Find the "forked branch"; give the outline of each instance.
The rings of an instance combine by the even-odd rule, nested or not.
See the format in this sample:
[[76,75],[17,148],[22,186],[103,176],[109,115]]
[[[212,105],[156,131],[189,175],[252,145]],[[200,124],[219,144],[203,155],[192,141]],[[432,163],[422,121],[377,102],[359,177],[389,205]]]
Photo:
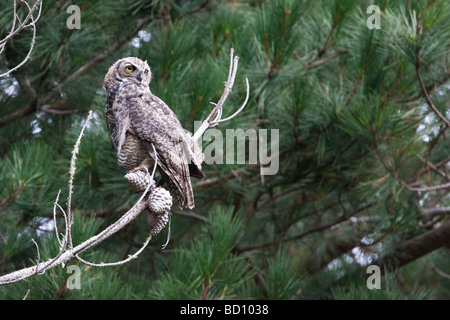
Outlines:
[[246,96],[245,100],[239,109],[229,117],[222,119],[223,106],[225,102],[232,90],[237,72],[238,66],[239,57],[234,55],[234,50],[235,49],[231,48],[230,55],[230,64],[228,78],[225,84],[225,88],[223,93],[221,97],[217,103],[211,103],[216,106],[214,108],[206,119],[202,124],[198,130],[194,133],[193,138],[194,141],[198,141],[198,140],[208,128],[216,126],[221,123],[230,120],[239,114],[243,110],[247,103],[249,98],[249,83],[246,77]]
[[426,88],[422,79],[420,70],[421,64],[421,59],[419,53],[419,47],[417,47],[416,50],[416,72],[419,83],[424,96],[429,106],[442,122],[444,122],[447,127],[450,127],[450,121],[446,119],[446,118],[436,107],[433,103]]
[[[27,54],[23,60],[16,66],[11,68],[4,73],[0,74],[0,78],[9,76],[10,74],[18,69],[28,61],[34,48],[36,37],[36,22],[40,19],[41,15],[42,7],[43,0],[37,0],[32,7],[24,0],[14,0],[13,7],[13,17],[12,26],[7,36],[0,41],[0,55],[2,54],[8,41],[14,37],[24,29],[28,28],[32,28],[33,33],[31,42],[29,50]],[[25,5],[28,9],[28,13],[24,21],[21,21],[17,12],[18,2]],[[37,17],[34,17],[34,12],[38,9],[38,13]]]
[[[0,277],[0,285],[8,284],[20,281],[31,277],[37,274],[41,274],[59,265],[63,265],[72,259],[78,259],[85,263],[78,255],[95,245],[103,241],[120,230],[133,220],[147,208],[147,202],[145,198],[154,186],[154,183],[149,183],[147,187],[135,205],[119,219],[113,224],[98,234],[83,242],[73,248],[71,237],[71,227],[73,223],[73,215],[68,207],[67,212],[58,204],[60,193],[58,193],[57,198],[55,202],[53,211],[54,215],[55,229],[60,247],[60,251],[57,256],[44,262],[40,262],[40,256],[38,253],[38,260],[35,266],[25,268]],[[91,117],[91,112],[90,112],[72,152],[72,158],[70,176],[68,203],[69,208],[71,205],[71,200],[73,189],[73,178],[76,170],[75,163],[76,156],[83,133]],[[56,222],[57,208],[62,211],[66,225],[65,232],[63,236],[63,240],[60,239]],[[124,263],[136,257],[145,247],[149,242],[152,236],[149,236],[144,244],[143,248],[126,260],[122,262],[114,263],[114,265]],[[153,180],[155,169],[150,177]],[[155,160],[155,168],[157,164]]]

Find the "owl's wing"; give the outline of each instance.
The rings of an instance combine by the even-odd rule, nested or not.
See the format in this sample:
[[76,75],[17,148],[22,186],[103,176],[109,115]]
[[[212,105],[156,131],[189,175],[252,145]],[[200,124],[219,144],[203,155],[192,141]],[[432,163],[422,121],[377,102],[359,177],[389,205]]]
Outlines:
[[130,128],[139,139],[152,158],[154,158],[154,151],[152,145],[156,148],[158,165],[176,186],[181,196],[181,206],[194,207],[194,198],[190,178],[188,161],[186,157],[184,142],[184,130],[175,114],[172,111],[163,101],[149,92],[128,99],[128,107]]
[[117,149],[117,138],[116,140],[117,134],[117,121],[113,111],[114,103],[114,99],[111,95],[107,93],[105,108],[105,118],[111,142],[114,148]]
[[126,106],[125,99],[128,97],[123,97],[120,95],[116,98],[115,94],[111,94],[107,93],[105,108],[105,117],[110,138],[114,148],[119,152],[120,152],[121,147],[124,142],[129,126],[128,108]]

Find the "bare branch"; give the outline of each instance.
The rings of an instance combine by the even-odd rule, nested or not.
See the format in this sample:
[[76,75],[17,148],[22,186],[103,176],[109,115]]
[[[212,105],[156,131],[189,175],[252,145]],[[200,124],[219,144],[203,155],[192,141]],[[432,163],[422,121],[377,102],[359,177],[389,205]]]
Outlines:
[[[126,259],[118,262],[97,264],[86,261],[79,256],[80,253],[103,241],[120,230],[132,221],[140,214],[149,207],[147,196],[156,189],[155,184],[153,179],[156,171],[157,163],[156,148],[152,145],[155,155],[155,162],[149,182],[141,196],[134,206],[114,223],[95,236],[74,247],[72,242],[71,227],[74,221],[74,215],[71,210],[71,206],[73,190],[73,182],[76,169],[76,158],[78,153],[81,140],[88,123],[92,116],[92,111],[90,111],[87,119],[74,146],[71,159],[69,185],[69,192],[67,202],[67,210],[64,210],[58,203],[60,193],[59,191],[53,209],[55,225],[57,236],[60,246],[60,252],[56,257],[44,262],[39,262],[34,266],[19,270],[0,277],[0,285],[3,285],[23,280],[46,271],[59,265],[63,265],[72,259],[76,259],[88,265],[102,267],[119,265],[127,262],[135,258],[146,248],[152,237],[154,230],[150,230],[150,234],[147,238],[143,245],[135,254],[130,256]],[[245,106],[248,100],[249,92],[248,80],[246,80],[247,86],[247,96],[243,105],[231,116],[221,121],[222,107],[232,89],[237,70],[238,57],[233,57],[233,50],[231,50],[230,60],[231,60],[228,79],[225,85],[225,90],[221,98],[212,112],[204,123],[204,130],[200,133],[196,132],[198,139],[207,128],[228,120],[237,115]],[[60,209],[64,216],[66,224],[66,230],[63,242],[59,237],[56,225],[56,208]],[[40,256],[38,252],[39,260]]]
[[[13,24],[9,34],[4,39],[0,40],[0,45],[4,45],[12,38],[17,34],[23,29],[28,27],[39,20],[41,13],[42,5],[42,1],[44,0],[39,0],[34,4],[32,8],[30,8],[30,7],[26,1],[22,0],[20,0],[21,3],[25,3],[29,10],[29,12],[27,16],[24,21],[20,23],[19,27],[16,30],[15,27],[16,20],[21,20],[18,18],[17,11],[17,1],[19,0],[14,0],[13,8],[14,10]],[[39,5],[39,13],[37,18],[35,19],[33,18],[33,14],[35,10],[36,10]],[[25,24],[31,19],[33,21],[29,24]]]
[[[25,268],[0,277],[0,285],[8,284],[20,281],[31,277],[38,273],[42,273],[59,265],[66,263],[72,259],[76,258],[77,255],[82,252],[101,242],[120,230],[133,220],[147,208],[147,203],[144,201],[142,196],[137,203],[115,223],[97,235],[92,237],[91,238],[76,246],[65,251],[61,251],[59,255],[55,258],[38,264],[34,266]],[[145,196],[146,192],[142,195]]]
[[[84,263],[90,266],[98,267],[115,266],[123,264],[132,260],[133,259],[137,258],[137,257],[147,246],[152,238],[152,234],[150,233],[143,245],[134,255],[130,255],[128,258],[121,261],[110,263],[103,263],[103,262],[99,264],[89,262],[76,255],[76,258],[83,263]],[[153,144],[152,145],[155,156],[155,161],[152,173],[149,180],[151,182],[147,184],[147,185],[146,189],[141,197],[141,200],[143,200],[145,196],[154,185],[153,180],[154,182],[154,176],[156,172],[157,164],[157,153],[155,148]],[[148,170],[146,174],[149,174]]]
[[[73,179],[76,168],[75,163],[76,157],[82,136],[87,125],[91,117],[91,112],[90,112],[72,152],[72,158],[70,170],[70,177],[68,203],[68,208],[67,213],[58,203],[60,193],[58,192],[57,198],[54,204],[54,218],[56,222],[56,206],[63,212],[66,224],[66,232],[63,243],[57,236],[60,244],[60,251],[57,256],[44,262],[40,262],[40,254],[38,249],[38,261],[35,266],[25,268],[5,275],[0,277],[0,285],[8,284],[20,281],[31,277],[37,274],[41,274],[48,270],[57,266],[62,265],[74,258],[84,262],[79,256],[80,253],[103,241],[120,230],[132,221],[148,207],[146,196],[154,187],[155,183],[149,183],[147,187],[135,205],[113,224],[108,227],[98,234],[90,238],[77,246],[73,247],[71,236],[71,225],[73,222],[73,215],[69,209],[71,205],[71,200],[73,189]],[[143,251],[151,239],[151,236],[149,236],[141,249],[136,253],[125,260],[111,264],[101,264],[97,266],[116,265],[127,262],[136,257]],[[155,160],[155,165],[151,177],[152,181],[153,180],[157,163]],[[70,243],[69,249],[66,248],[67,243]],[[85,262],[89,265],[95,265],[91,263]]]
[[22,300],[26,300],[29,293],[30,293],[30,289],[28,289],[25,295]]
[[73,181],[76,169],[76,157],[79,151],[79,146],[85,129],[88,123],[92,117],[92,111],[90,111],[87,119],[83,127],[74,147],[72,155],[70,168],[69,191],[67,203],[67,214],[68,230],[68,234],[67,232],[69,247],[73,247],[71,235],[71,225],[73,224],[74,216],[71,210],[71,199],[73,191]]
[[[34,239],[33,237],[32,239],[31,239],[34,244],[35,244],[37,251],[37,264],[41,263],[40,262],[40,252],[39,247],[35,240]],[[37,268],[36,271],[37,273]]]
[[19,118],[27,115],[30,114],[36,110],[36,101],[31,101],[27,106],[12,113],[4,116],[0,118],[0,127],[2,127],[6,125],[9,125],[11,121],[13,121]]
[[450,127],[450,121],[445,118],[439,111],[435,106],[431,100],[431,99],[424,84],[421,76],[420,67],[420,62],[421,60],[419,54],[419,47],[417,47],[416,50],[417,59],[416,62],[416,72],[419,83],[426,100],[429,106],[436,115],[445,123],[447,127]]
[[444,184],[431,186],[425,187],[412,187],[403,182],[403,185],[410,191],[420,192],[429,191],[433,191],[437,190],[450,188],[450,182]]
[[235,49],[231,48],[230,53],[230,65],[228,77],[227,81],[225,83],[225,88],[220,99],[219,100],[212,111],[193,136],[193,141],[198,141],[199,139],[208,128],[218,125],[220,123],[230,120],[239,114],[244,108],[248,101],[249,95],[249,85],[247,77],[246,82],[247,89],[246,98],[242,106],[233,114],[225,119],[221,119],[223,109],[223,105],[231,92],[233,87],[237,71],[239,56],[234,57],[234,50]]
[[249,85],[248,78],[246,78],[246,89],[247,87],[246,93],[246,97],[244,102],[240,108],[232,115],[224,119],[220,119],[220,117],[218,117],[218,119],[212,122],[211,125],[215,125],[220,123],[225,122],[232,119],[233,118],[243,110],[247,103],[249,98]]
[[[58,203],[59,198],[61,191],[62,190],[59,190],[54,205],[53,215],[55,230],[56,236],[58,241],[60,245],[60,250],[61,250],[66,247],[67,241],[68,228],[69,222],[65,211]],[[57,206],[62,212],[64,217],[66,228],[64,240],[64,242],[61,241],[59,235],[56,218],[56,210]]]

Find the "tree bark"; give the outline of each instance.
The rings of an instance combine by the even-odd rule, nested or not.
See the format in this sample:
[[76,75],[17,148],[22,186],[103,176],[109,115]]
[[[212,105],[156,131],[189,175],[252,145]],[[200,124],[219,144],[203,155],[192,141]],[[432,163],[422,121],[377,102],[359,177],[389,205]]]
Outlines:
[[390,270],[401,267],[435,250],[450,243],[450,220],[446,220],[438,227],[413,238],[405,241],[397,246],[390,252],[384,255],[377,264],[383,269]]

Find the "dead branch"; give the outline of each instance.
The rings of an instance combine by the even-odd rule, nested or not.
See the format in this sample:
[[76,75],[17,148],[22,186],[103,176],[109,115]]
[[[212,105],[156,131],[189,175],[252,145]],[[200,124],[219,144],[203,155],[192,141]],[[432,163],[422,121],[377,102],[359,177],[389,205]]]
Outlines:
[[[32,28],[33,36],[30,44],[30,48],[26,56],[19,64],[5,72],[0,74],[0,78],[9,76],[10,74],[18,69],[26,63],[30,58],[32,52],[34,48],[36,37],[36,24],[41,16],[42,6],[43,0],[37,0],[32,7],[24,0],[14,0],[13,7],[13,20],[11,29],[8,35],[0,41],[0,54],[2,54],[8,41],[10,40],[19,33],[23,30],[27,28]],[[21,21],[17,13],[17,5],[19,1],[21,4],[25,4],[28,10],[28,14],[24,20],[25,21]],[[34,12],[39,8],[37,17],[34,17]]]
[[440,276],[446,279],[449,279],[450,281],[450,274],[444,272],[438,268],[432,263],[428,260],[426,260],[425,263],[427,267]]
[[223,105],[231,92],[233,87],[237,71],[239,56],[234,57],[234,50],[235,49],[231,48],[230,53],[230,64],[228,78],[225,84],[225,88],[223,93],[221,97],[217,103],[211,103],[216,106],[214,108],[206,119],[202,124],[198,130],[194,133],[193,138],[194,141],[198,141],[199,139],[208,128],[216,126],[220,123],[230,120],[239,114],[243,110],[246,105],[248,101],[249,95],[249,83],[246,77],[246,97],[244,102],[240,108],[233,114],[225,119],[221,119],[223,109]]
[[435,106],[431,100],[423,81],[421,75],[420,68],[421,64],[421,59],[419,55],[419,47],[417,47],[416,50],[416,74],[422,91],[427,103],[434,113],[444,122],[447,127],[450,127],[450,121],[445,118]]
[[[151,175],[147,172],[148,182],[144,191],[139,199],[134,206],[114,223],[98,234],[78,245],[74,247],[72,241],[71,228],[74,221],[74,215],[71,209],[74,176],[76,171],[76,159],[83,134],[92,115],[91,111],[73,148],[70,168],[69,191],[66,211],[58,204],[60,193],[59,191],[55,202],[53,210],[56,236],[60,246],[60,251],[57,256],[44,262],[40,262],[40,256],[38,244],[35,243],[38,250],[38,260],[36,265],[13,272],[0,277],[0,285],[8,284],[20,281],[31,277],[37,274],[42,274],[51,269],[59,265],[63,266],[72,259],[76,259],[88,265],[97,267],[114,266],[125,263],[137,257],[145,248],[151,240],[154,230],[150,230],[150,234],[143,245],[136,253],[121,261],[110,263],[101,263],[99,264],[86,261],[78,255],[106,239],[123,228],[149,207],[148,198],[147,196],[157,189],[153,179],[156,171],[157,161],[155,160],[153,171]],[[231,119],[243,110],[248,100],[249,94],[249,88],[248,79],[246,79],[247,89],[247,93],[246,98],[242,106],[234,113],[225,119],[221,119],[223,105],[232,89],[237,71],[238,57],[233,57],[233,50],[231,48],[229,73],[224,92],[213,110],[194,135],[194,141],[198,140],[206,129]],[[56,221],[57,208],[63,213],[65,224],[65,234],[60,238]],[[155,154],[155,159],[157,159],[155,147],[153,146]]]
[[[37,274],[42,274],[51,269],[59,265],[63,265],[72,259],[78,259],[84,262],[78,255],[95,245],[103,241],[120,230],[132,221],[147,208],[148,204],[145,198],[154,186],[154,183],[149,183],[146,189],[140,198],[134,206],[113,224],[98,234],[78,245],[73,247],[71,235],[71,226],[73,223],[73,215],[70,210],[71,202],[71,198],[73,190],[73,178],[76,170],[75,161],[81,139],[85,129],[91,117],[91,111],[76,142],[72,154],[72,160],[71,164],[68,203],[68,209],[64,210],[58,203],[60,193],[58,193],[53,212],[54,213],[55,229],[60,246],[60,251],[57,256],[44,262],[40,262],[40,258],[39,248],[36,242],[32,240],[35,243],[38,250],[38,260],[35,266],[29,267],[4,275],[0,277],[0,285],[8,284],[20,281],[31,277]],[[58,229],[56,223],[56,208],[59,208],[63,213],[65,221],[66,227],[65,233],[62,241],[58,234]],[[114,265],[124,263],[136,257],[143,250],[150,240],[150,235],[143,248],[129,258]],[[155,170],[150,178],[153,179]],[[155,169],[157,164],[155,160]]]

